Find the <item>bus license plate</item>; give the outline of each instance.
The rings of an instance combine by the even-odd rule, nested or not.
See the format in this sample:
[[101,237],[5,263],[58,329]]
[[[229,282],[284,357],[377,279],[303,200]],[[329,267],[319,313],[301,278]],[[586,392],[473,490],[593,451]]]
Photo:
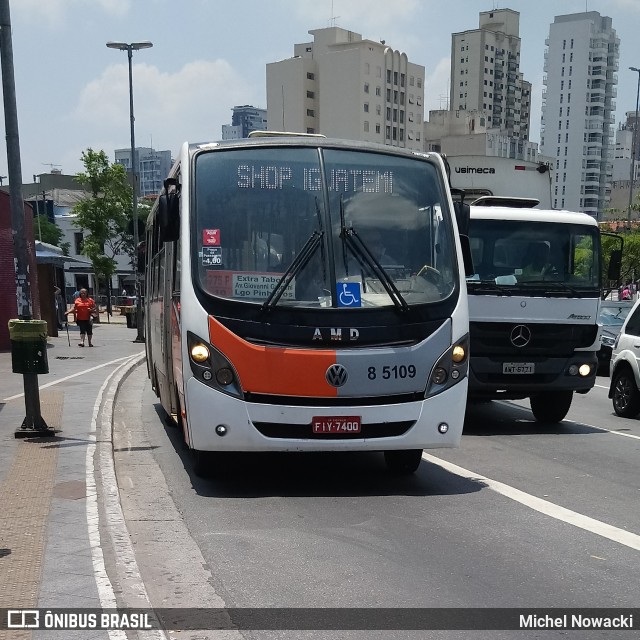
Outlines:
[[535,363],[529,363],[525,362],[521,363],[505,362],[503,365],[503,374],[535,374]]
[[336,434],[361,433],[361,420],[360,416],[322,416],[312,418],[312,426],[314,434]]

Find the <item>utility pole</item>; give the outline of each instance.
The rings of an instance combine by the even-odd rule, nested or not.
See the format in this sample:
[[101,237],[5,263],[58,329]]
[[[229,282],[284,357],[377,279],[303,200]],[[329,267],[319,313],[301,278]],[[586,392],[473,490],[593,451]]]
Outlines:
[[[32,318],[32,296],[25,225],[25,215],[22,191],[22,178],[14,72],[9,0],[0,0],[0,50],[6,138],[8,173],[10,185],[10,203],[16,276],[16,287],[17,309],[19,318],[18,323],[22,322],[26,325]],[[53,435],[54,431],[48,428],[41,414],[38,382],[36,373],[23,373],[26,415],[21,428],[15,432],[16,437]],[[45,352],[41,357],[46,360],[46,334],[45,337]],[[12,351],[14,347],[12,339]]]

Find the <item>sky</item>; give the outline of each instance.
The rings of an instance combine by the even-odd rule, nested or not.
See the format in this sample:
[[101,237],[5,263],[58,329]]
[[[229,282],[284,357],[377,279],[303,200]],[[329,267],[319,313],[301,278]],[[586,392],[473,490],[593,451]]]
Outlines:
[[[335,25],[361,34],[366,40],[385,40],[387,45],[406,53],[411,62],[425,66],[425,118],[429,109],[446,108],[449,90],[451,33],[478,28],[479,12],[505,7],[520,12],[521,72],[533,86],[531,140],[539,142],[544,52],[550,26],[556,15],[594,11],[611,18],[620,41],[616,124],[635,109],[638,75],[627,67],[640,67],[640,0],[406,0],[144,0],[9,0],[23,182],[33,182],[33,176],[59,169],[67,175],[82,171],[81,153],[88,148],[105,151],[112,162],[115,148],[130,148],[129,90],[126,52],[106,48],[106,41],[152,41],[154,47],[133,53],[135,145],[170,151],[175,157],[183,141],[197,142],[221,139],[221,125],[231,123],[232,106],[246,104],[266,108],[266,64],[293,56],[294,44],[313,40],[307,31]],[[0,153],[0,176],[7,176],[6,148],[3,144]]]

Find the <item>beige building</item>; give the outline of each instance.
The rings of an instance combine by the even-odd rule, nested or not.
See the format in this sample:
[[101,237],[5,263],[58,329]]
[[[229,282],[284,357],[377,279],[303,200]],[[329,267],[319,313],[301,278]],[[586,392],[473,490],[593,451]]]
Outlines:
[[407,55],[388,46],[383,42],[364,40],[360,34],[337,27],[309,30],[314,41],[294,45],[294,57],[268,64],[266,73],[267,95],[267,129],[323,134],[330,137],[374,142],[411,149],[423,150],[422,131],[424,116],[424,67],[408,61]]
[[510,9],[499,9],[479,13],[479,28],[452,34],[450,110],[481,111],[487,113],[488,126],[507,131],[509,135],[527,140],[530,132],[531,83],[525,81],[520,70],[519,13]]

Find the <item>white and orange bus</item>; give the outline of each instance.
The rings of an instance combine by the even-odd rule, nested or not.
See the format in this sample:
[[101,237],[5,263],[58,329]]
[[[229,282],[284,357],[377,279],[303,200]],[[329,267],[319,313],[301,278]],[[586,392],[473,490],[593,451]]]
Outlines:
[[194,456],[195,472],[206,475],[212,462],[208,452],[302,451],[382,451],[389,469],[407,474],[417,470],[424,448],[455,447],[460,443],[466,403],[468,358],[468,317],[463,250],[454,211],[464,218],[463,209],[452,202],[442,157],[371,144],[292,134],[204,144],[184,144],[147,223],[145,324],[148,369],[152,385],[167,413],[175,417]]

